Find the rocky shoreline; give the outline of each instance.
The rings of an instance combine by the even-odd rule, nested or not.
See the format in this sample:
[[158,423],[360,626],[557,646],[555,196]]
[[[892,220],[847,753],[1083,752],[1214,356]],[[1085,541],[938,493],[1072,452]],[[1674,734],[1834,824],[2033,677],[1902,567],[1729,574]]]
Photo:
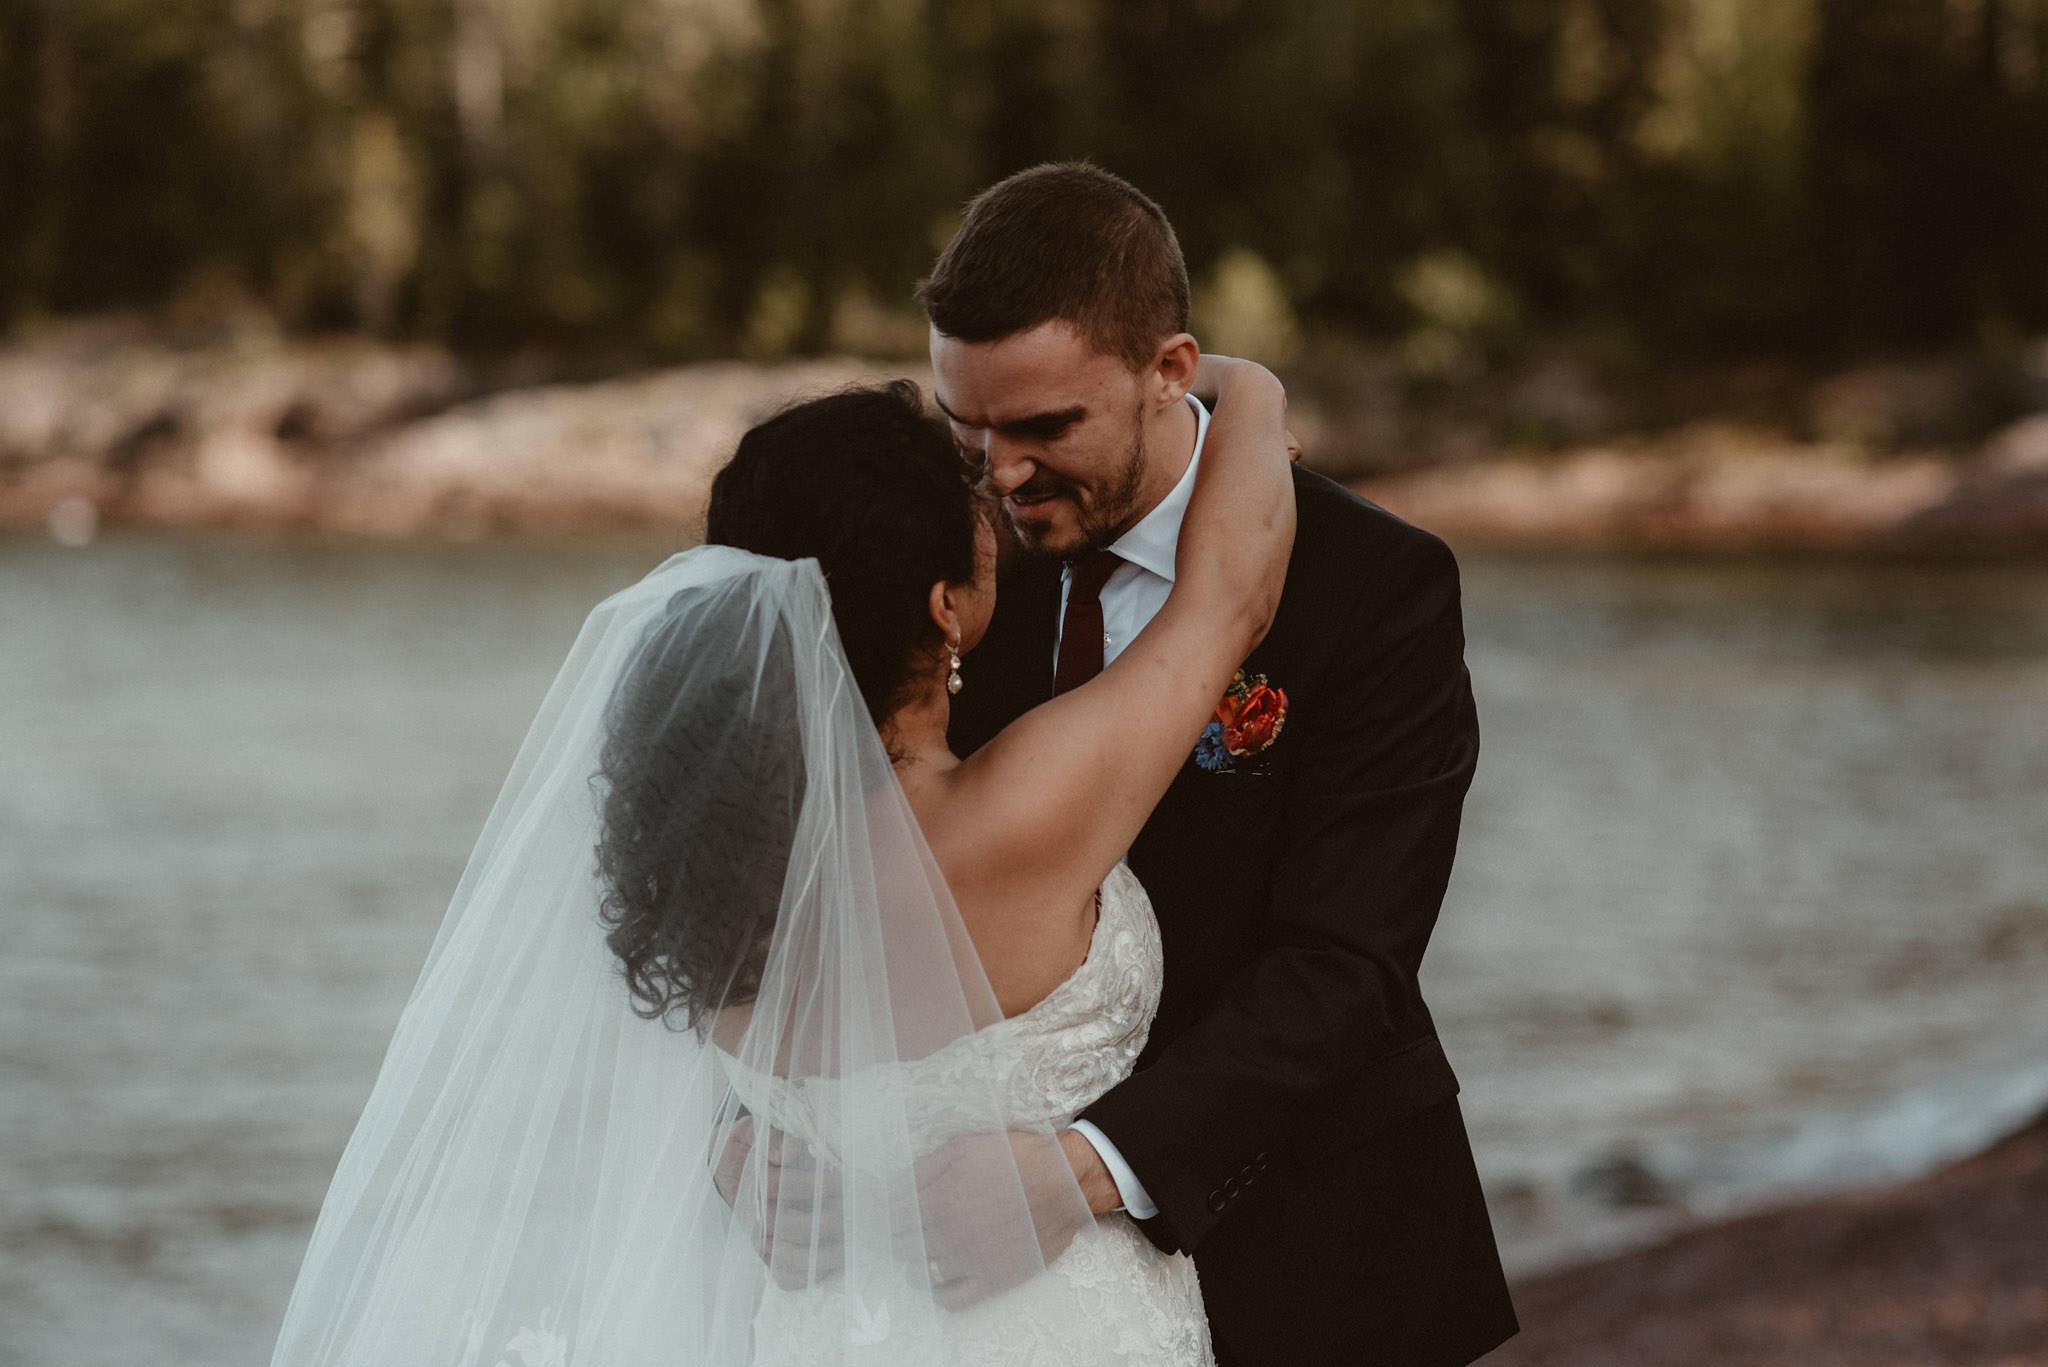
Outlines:
[[391,348],[353,339],[174,348],[75,327],[48,345],[0,351],[0,531],[47,528],[61,539],[87,539],[101,526],[390,538],[663,531],[698,527],[711,478],[747,426],[793,397],[904,372],[851,360],[818,360],[767,366],[735,362],[684,367],[586,383],[548,382],[487,372],[433,348]]
[[2048,1365],[2048,1114],[2029,1126],[1970,1159],[1918,1180],[1789,1206],[1686,1232],[1654,1247],[1527,1279],[1514,1290],[1523,1332],[1483,1361],[1490,1367],[1999,1367]]
[[1840,552],[1874,554],[2001,555],[2048,551],[2048,415],[2017,422],[1972,454],[1904,453],[1874,459],[1851,447],[1794,441],[1767,433],[1706,425],[1658,439],[1596,446],[1549,455],[1487,459],[1355,482],[1359,492],[1461,546],[1513,549],[1734,553],[1771,552]]
[[[431,347],[399,348],[356,339],[290,340],[262,334],[178,347],[112,320],[70,324],[0,349],[0,532],[47,529],[61,540],[84,541],[106,526],[399,538],[690,530],[699,524],[710,478],[746,426],[793,396],[896,374],[930,380],[920,366],[833,359],[774,364],[710,363],[587,382],[552,382],[540,368],[487,370]],[[1538,454],[1493,454],[1469,441],[1417,470],[1373,474],[1406,448],[1369,438],[1358,414],[1322,408],[1311,383],[1296,406],[1311,461],[1410,519],[1470,548],[1733,552],[1784,551],[2008,554],[2048,549],[2048,411],[2021,418],[1976,447],[1878,448],[1699,420],[1642,437],[1593,436]]]

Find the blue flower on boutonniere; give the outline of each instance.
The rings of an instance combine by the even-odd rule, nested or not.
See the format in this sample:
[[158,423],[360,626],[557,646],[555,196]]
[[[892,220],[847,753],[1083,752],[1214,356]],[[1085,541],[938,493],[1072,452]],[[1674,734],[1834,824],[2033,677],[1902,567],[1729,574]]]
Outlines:
[[1198,739],[1194,757],[1197,766],[1213,774],[1234,771],[1239,761],[1263,754],[1279,739],[1287,714],[1287,697],[1284,691],[1271,686],[1264,674],[1247,677],[1242,670],[1237,672],[1216,710],[1215,716]]
[[1201,768],[1210,772],[1220,772],[1228,769],[1232,762],[1223,740],[1223,724],[1219,721],[1212,720],[1206,727],[1198,740],[1194,754],[1194,761]]

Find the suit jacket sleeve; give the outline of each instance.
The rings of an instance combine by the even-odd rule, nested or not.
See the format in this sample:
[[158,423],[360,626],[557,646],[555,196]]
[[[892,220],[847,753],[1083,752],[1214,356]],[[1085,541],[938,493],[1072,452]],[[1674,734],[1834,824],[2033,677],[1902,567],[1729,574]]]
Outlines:
[[[1418,1050],[1443,1063],[1415,980],[1452,866],[1462,804],[1476,765],[1479,732],[1465,664],[1457,564],[1441,541],[1406,526],[1394,552],[1356,575],[1357,598],[1316,626],[1334,641],[1314,696],[1289,700],[1293,768],[1279,793],[1278,841],[1261,949],[1210,1009],[1142,1069],[1085,1112],[1122,1152],[1161,1211],[1145,1230],[1162,1247],[1193,1250],[1287,1143],[1318,1123],[1358,1126],[1401,1119],[1382,1112],[1413,1094]],[[1363,1113],[1339,1104],[1360,1096],[1369,1102]],[[1447,1095],[1456,1089],[1446,1064],[1440,1068]]]

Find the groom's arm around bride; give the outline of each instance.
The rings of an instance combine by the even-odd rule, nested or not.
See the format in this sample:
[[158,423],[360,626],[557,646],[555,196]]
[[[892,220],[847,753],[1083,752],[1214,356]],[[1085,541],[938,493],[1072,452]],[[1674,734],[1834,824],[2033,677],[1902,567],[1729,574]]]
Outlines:
[[[1457,568],[1444,544],[1310,472],[1295,471],[1298,536],[1274,624],[1129,854],[1157,909],[1166,951],[1165,993],[1138,1071],[1084,1112],[1132,1200],[1157,1207],[1141,1226],[1157,1246],[1194,1254],[1219,1355],[1226,1364],[1342,1362],[1464,1364],[1496,1345],[1516,1327],[1447,1063],[1416,978],[1441,903],[1478,751],[1478,727],[1465,666]],[[953,716],[955,748],[965,753],[1050,692],[1062,592],[1058,569],[1041,559],[1012,569]],[[1090,216],[1060,209],[1061,176],[1089,196],[1114,179],[1088,168],[1040,168],[978,199],[934,277],[956,292],[978,258],[1028,270],[1008,242],[1001,257],[961,249],[962,240],[1038,210],[1040,235],[1083,231]],[[1112,1172],[1096,1168],[1083,1183],[1105,1192]],[[1184,281],[1170,228],[1156,224]]]

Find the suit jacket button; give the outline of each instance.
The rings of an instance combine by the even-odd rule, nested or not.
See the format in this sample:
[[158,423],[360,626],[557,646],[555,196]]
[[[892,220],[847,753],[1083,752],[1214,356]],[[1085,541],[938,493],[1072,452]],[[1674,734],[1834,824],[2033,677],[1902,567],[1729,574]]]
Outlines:
[[1208,1208],[1212,1213],[1221,1214],[1228,1203],[1227,1199],[1222,1191],[1211,1191],[1207,1202]]
[[1255,1171],[1262,1174],[1268,1170],[1269,1164],[1268,1155],[1264,1153],[1260,1153],[1256,1159],[1254,1165]]
[[1242,1185],[1237,1177],[1233,1177],[1226,1180],[1223,1191],[1227,1199],[1234,1199],[1242,1192]]

